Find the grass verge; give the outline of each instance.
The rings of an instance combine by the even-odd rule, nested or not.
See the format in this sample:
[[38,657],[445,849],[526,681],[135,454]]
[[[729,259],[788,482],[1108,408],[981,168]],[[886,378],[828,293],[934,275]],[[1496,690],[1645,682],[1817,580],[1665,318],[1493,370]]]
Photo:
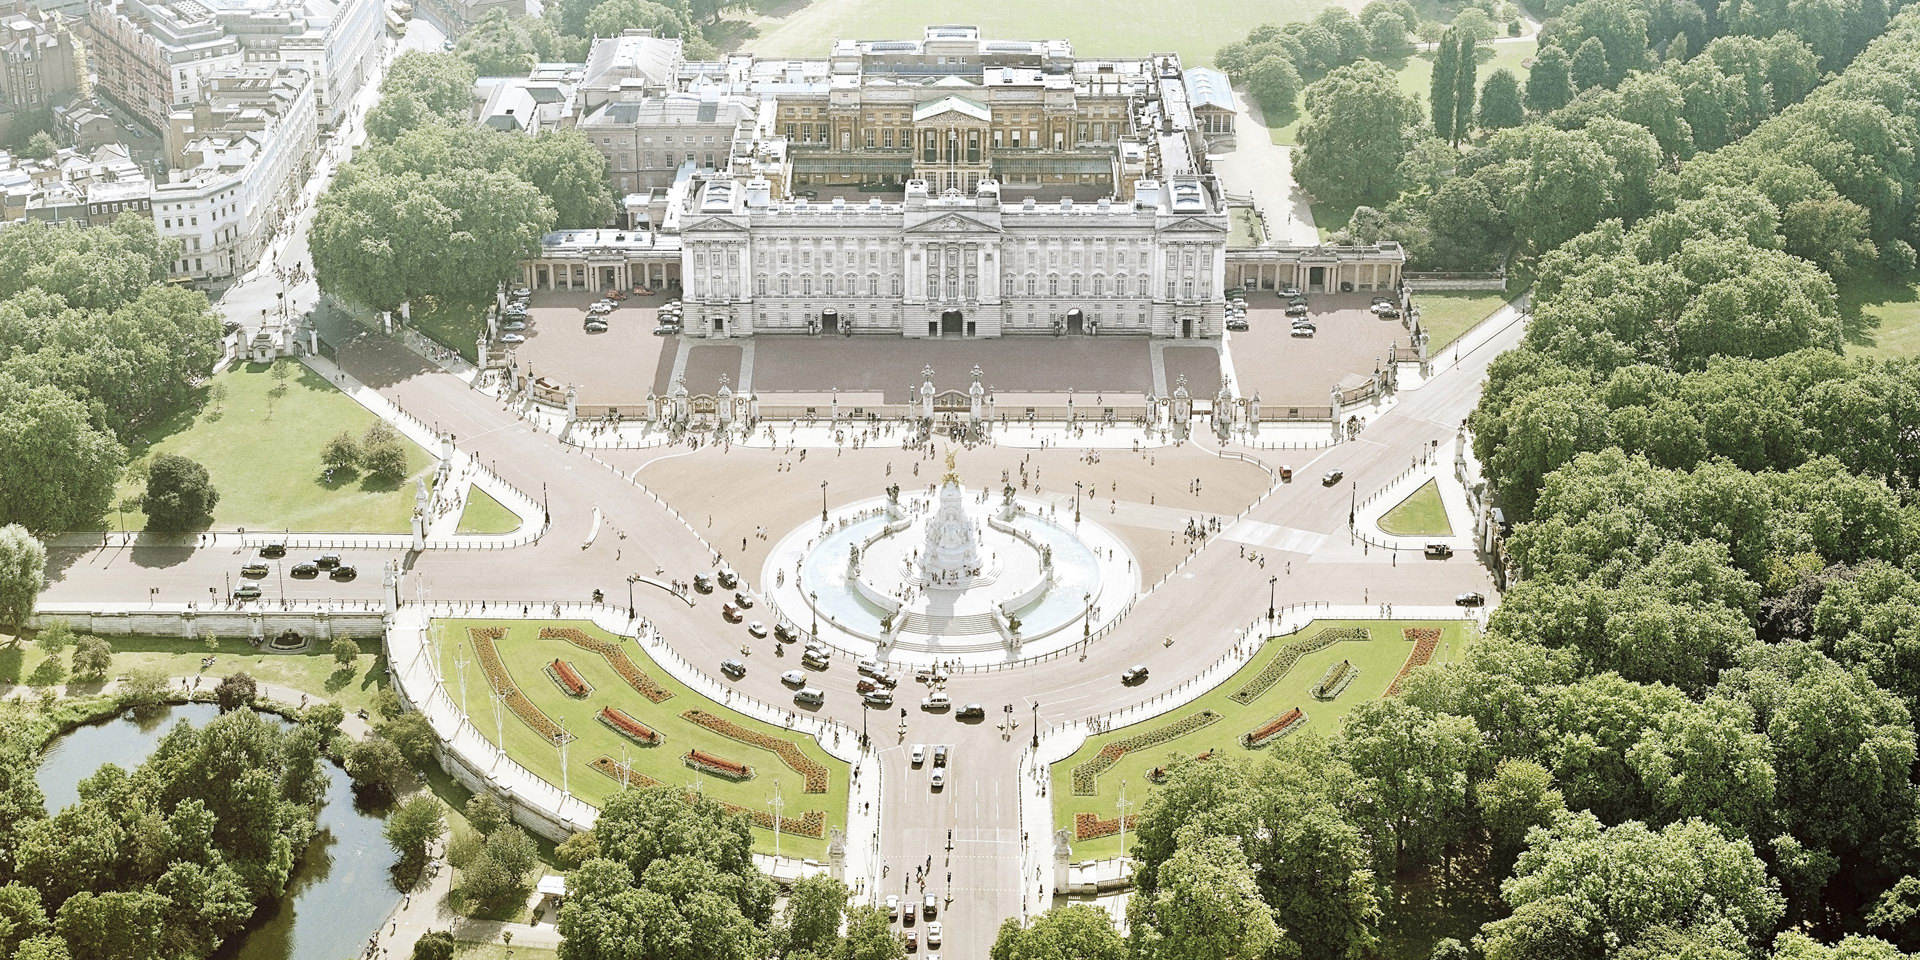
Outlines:
[[[1436,628],[1443,632],[1430,662],[1447,662],[1458,658],[1471,637],[1465,621],[1384,621],[1313,621],[1296,634],[1270,639],[1250,661],[1219,686],[1186,705],[1155,718],[1088,738],[1075,754],[1051,765],[1050,795],[1057,827],[1072,831],[1075,813],[1087,812],[1106,819],[1115,816],[1120,784],[1125,780],[1130,814],[1136,816],[1154,787],[1146,778],[1147,771],[1166,762],[1170,754],[1196,755],[1211,750],[1241,757],[1251,752],[1240,746],[1237,738],[1296,706],[1307,712],[1306,726],[1330,735],[1353,705],[1383,696],[1415,647],[1403,637],[1403,629]],[[1073,794],[1072,768],[1095,757],[1104,745],[1148,732],[1203,710],[1213,710],[1221,719],[1179,738],[1146,749],[1129,752],[1099,776],[1097,793],[1089,797]],[[1251,704],[1242,705],[1230,697],[1260,673],[1289,642],[1313,637],[1322,630],[1367,627],[1372,638],[1365,641],[1341,641],[1305,656]],[[1332,664],[1348,660],[1360,673],[1332,702],[1315,700],[1308,692]],[[1100,859],[1119,855],[1118,836],[1073,842],[1073,859]]]
[[1920,355],[1920,283],[1893,281],[1874,277],[1850,281],[1840,286],[1840,300],[1846,352],[1849,356],[1888,358]]
[[513,532],[521,525],[519,517],[480,488],[470,487],[456,532],[460,534],[501,534]]
[[1452,530],[1436,481],[1430,480],[1381,516],[1377,526],[1388,535],[1407,537],[1431,536],[1444,537],[1452,535]]
[[1503,291],[1434,291],[1417,293],[1414,299],[1423,325],[1428,335],[1430,356],[1437,355],[1440,350],[1452,344],[1472,328],[1485,320],[1509,302],[1509,298]]
[[[140,636],[103,636],[115,651],[110,676],[121,676],[139,668],[154,667],[169,676],[202,676],[202,689],[209,689],[229,674],[245,672],[258,681],[286,686],[338,704],[348,713],[372,706],[374,696],[389,684],[383,658],[376,652],[361,653],[349,668],[340,668],[333,660],[325,642],[316,642],[315,649],[302,653],[264,653],[253,650],[243,639],[226,638],[210,651],[205,640]],[[67,654],[51,659],[38,647],[26,642],[0,642],[0,685],[21,683],[39,687],[65,683],[69,677]],[[378,651],[378,641],[357,641],[363,650]],[[215,658],[214,664],[202,670],[201,661],[211,653]],[[83,694],[89,690],[76,686],[72,692]]]

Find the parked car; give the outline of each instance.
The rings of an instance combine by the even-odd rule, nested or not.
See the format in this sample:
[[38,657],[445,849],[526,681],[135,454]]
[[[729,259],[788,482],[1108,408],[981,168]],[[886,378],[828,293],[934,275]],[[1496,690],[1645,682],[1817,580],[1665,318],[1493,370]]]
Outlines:
[[1390,296],[1382,294],[1380,295],[1374,295],[1371,299],[1372,304],[1378,305],[1381,304],[1393,304],[1397,303],[1396,299]]
[[1301,292],[1297,287],[1289,286],[1276,292],[1277,295],[1283,297],[1296,297],[1301,296]]
[[286,555],[286,544],[279,542],[274,542],[263,545],[259,551],[259,557],[270,559],[281,558]]
[[351,565],[342,564],[333,568],[329,574],[331,580],[338,581],[353,581],[357,576],[357,569]]
[[1322,480],[1323,486],[1330,487],[1340,482],[1344,476],[1344,470],[1336,468],[1329,471],[1323,475]]
[[233,592],[234,599],[240,601],[259,600],[263,592],[258,584],[249,582],[236,587]]
[[318,577],[319,569],[313,562],[303,562],[293,566],[288,572],[291,576],[301,579]]
[[898,919],[899,915],[900,899],[897,895],[890,895],[885,898],[884,906],[890,923]]
[[528,287],[523,285],[513,288],[510,292],[510,296],[517,299],[525,299],[530,297],[531,291]]
[[747,629],[750,635],[756,638],[765,638],[769,632],[761,621],[756,620],[749,623]]
[[269,573],[269,568],[267,564],[260,562],[251,562],[243,565],[241,572],[242,577],[257,578],[265,577]]
[[909,931],[904,934],[904,948],[907,953],[916,953],[918,948],[917,932]]
[[799,670],[791,670],[783,673],[780,678],[782,683],[795,687],[804,686],[807,680],[805,673]]
[[911,750],[910,759],[913,766],[917,767],[922,765],[926,758],[926,748],[924,744],[914,744]]
[[527,323],[522,320],[510,320],[502,325],[504,330],[510,332],[517,332],[527,330]]
[[1394,306],[1384,305],[1376,305],[1371,308],[1372,312],[1381,319],[1398,319],[1401,315],[1400,311]]
[[926,945],[931,948],[940,946],[942,935],[942,924],[938,920],[926,924]]
[[968,703],[955,713],[955,718],[960,721],[977,720],[984,719],[985,715],[984,707],[978,703]]
[[743,678],[746,673],[746,667],[744,663],[737,659],[730,658],[722,661],[720,666],[721,672],[729,678],[737,680]]
[[[666,336],[675,335],[680,332],[680,327],[676,324],[667,323],[657,324],[652,333],[657,336]],[[601,324],[603,330],[605,325]]]
[[1315,328],[1311,326],[1294,326],[1290,332],[1290,336],[1298,338],[1312,338],[1315,334]]
[[1480,592],[1465,592],[1456,596],[1455,602],[1457,605],[1475,607],[1483,605],[1485,601],[1485,597]]
[[936,918],[938,910],[936,894],[929,893],[924,896],[922,910],[924,918],[930,920]]
[[949,754],[949,747],[945,744],[940,744],[934,746],[933,759],[934,767],[946,767]]
[[1304,305],[1289,306],[1285,312],[1288,317],[1305,317],[1309,312],[1308,308]]
[[588,333],[603,333],[608,331],[609,326],[606,322],[596,319],[589,320],[583,324],[584,331]]
[[936,692],[922,698],[920,705],[922,710],[935,712],[951,709],[952,703],[948,695],[943,692]]
[[734,590],[740,585],[737,574],[729,568],[723,568],[716,572],[716,577],[720,586],[725,589]]
[[1147,679],[1149,672],[1147,667],[1143,665],[1134,665],[1121,674],[1121,682],[1126,685],[1134,685]]
[[1234,317],[1226,320],[1226,329],[1230,331],[1247,331],[1250,327],[1248,320],[1243,317]]
[[932,789],[937,791],[943,788],[946,780],[945,771],[941,769],[936,769],[932,771],[930,779]]
[[1448,559],[1455,553],[1450,545],[1443,543],[1427,543],[1424,548],[1424,555],[1431,559]]
[[526,342],[526,338],[523,334],[515,332],[507,332],[502,335],[500,339],[502,343],[513,344],[518,344]]
[[330,569],[340,566],[342,561],[338,554],[328,553],[316,557],[313,562],[315,566],[321,569]]

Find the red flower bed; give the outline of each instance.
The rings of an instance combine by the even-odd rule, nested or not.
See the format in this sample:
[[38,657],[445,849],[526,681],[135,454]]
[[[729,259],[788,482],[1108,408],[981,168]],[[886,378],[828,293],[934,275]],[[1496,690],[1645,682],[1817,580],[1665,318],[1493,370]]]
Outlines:
[[1402,631],[1407,639],[1414,642],[1414,648],[1384,695],[1393,696],[1398,694],[1405,679],[1414,668],[1427,664],[1430,661],[1443,632],[1436,628],[1409,628]]
[[698,750],[691,750],[683,757],[683,761],[689,766],[730,779],[741,780],[749,779],[754,775],[751,767],[725,758]]
[[1097,792],[1097,778],[1128,752],[1149,748],[1178,738],[1219,720],[1221,716],[1208,708],[1172,722],[1104,745],[1094,759],[1076,765],[1071,772],[1074,795],[1091,796]]
[[[1086,812],[1075,813],[1074,822],[1076,840],[1090,840],[1115,835],[1120,831],[1120,818],[1102,818],[1095,814]],[[1125,825],[1130,829],[1137,828],[1138,816],[1127,816]]]
[[582,698],[588,695],[592,689],[567,662],[556,658],[547,666],[547,672],[567,695],[576,698]]
[[[603,755],[590,762],[590,767],[618,781],[622,777],[621,763],[606,755]],[[662,786],[662,782],[629,768],[626,772],[626,781],[629,786],[640,788],[646,788]]]
[[1293,731],[1306,721],[1307,716],[1300,708],[1296,707],[1271,719],[1260,727],[1243,735],[1241,739],[1242,746],[1251,749],[1256,749]]
[[499,658],[495,643],[506,635],[506,628],[489,627],[485,628],[469,628],[468,633],[484,672],[492,689],[503,696],[511,712],[548,741],[554,741],[564,737],[571,741],[571,736],[566,734],[519,690]]
[[1282,678],[1301,657],[1324,648],[1336,642],[1347,640],[1362,641],[1370,639],[1369,628],[1326,628],[1307,638],[1294,641],[1282,647],[1262,671],[1228,698],[1243,705],[1250,705]]
[[774,753],[788,768],[804,775],[804,793],[827,793],[829,784],[828,768],[808,757],[792,742],[782,738],[767,735],[698,709],[691,709],[682,714],[684,719],[736,741]]
[[657,704],[673,697],[673,692],[661,686],[629,659],[618,645],[594,638],[578,628],[543,627],[539,635],[541,639],[561,639],[602,656],[630,686],[651,702]]
[[605,707],[598,715],[598,719],[617,733],[644,745],[657,745],[663,739],[659,733],[619,709],[612,707]]
[[[817,810],[809,810],[797,817],[783,816],[779,825],[781,834],[819,839],[825,836],[826,825],[824,812]],[[773,830],[773,816],[769,811],[756,810],[723,801],[716,801],[729,813],[747,816],[755,826],[769,831]],[[620,763],[609,756],[603,755],[589,763],[592,768],[618,781],[622,775]],[[625,772],[627,783],[633,787],[646,788],[663,786],[662,782],[640,773],[629,770]]]

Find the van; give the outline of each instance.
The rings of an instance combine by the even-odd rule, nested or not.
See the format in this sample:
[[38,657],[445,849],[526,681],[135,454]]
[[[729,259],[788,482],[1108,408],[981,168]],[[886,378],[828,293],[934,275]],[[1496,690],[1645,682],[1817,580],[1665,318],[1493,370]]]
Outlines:
[[1431,542],[1425,545],[1424,554],[1428,559],[1447,559],[1453,555],[1453,548],[1445,543]]
[[806,687],[796,692],[793,699],[796,704],[811,706],[819,706],[824,704],[824,693],[816,688]]

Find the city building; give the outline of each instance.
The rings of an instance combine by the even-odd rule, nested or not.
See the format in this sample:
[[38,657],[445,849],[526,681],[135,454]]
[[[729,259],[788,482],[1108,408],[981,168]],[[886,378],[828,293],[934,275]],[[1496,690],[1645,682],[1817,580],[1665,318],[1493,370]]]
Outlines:
[[66,19],[20,0],[0,7],[0,112],[44,109],[55,103],[64,103],[82,89],[84,82],[83,58],[78,41]]
[[579,121],[577,128],[607,158],[615,191],[624,193],[665,190],[686,166],[705,171],[727,170],[736,154],[749,153],[759,112],[756,101],[708,87],[696,92],[680,92],[607,102]]
[[172,265],[172,274],[199,280],[223,280],[239,276],[258,262],[274,229],[287,216],[309,171],[318,134],[313,105],[315,86],[306,71],[262,64],[216,72],[205,78],[207,99],[172,114],[166,136],[170,180],[153,188],[152,211],[160,235],[178,238],[183,244],[181,259]]
[[379,60],[385,20],[385,0],[92,0],[88,18],[92,41],[89,52],[99,77],[98,91],[159,130],[174,108],[203,100],[206,75],[250,63],[296,67],[313,78],[315,107],[320,125],[335,126]]
[[523,0],[419,0],[420,7],[439,25],[444,29],[449,37],[457,37],[492,12],[499,11],[510,17],[526,16],[527,10]]
[[558,64],[539,64],[527,78],[507,77],[483,77],[476,81],[475,97],[481,104],[476,118],[478,123],[500,130],[533,136],[575,125],[576,90],[582,75],[580,65]]
[[0,154],[0,218],[9,223],[30,219],[83,226],[108,223],[125,214],[149,215],[150,182],[122,144],[113,144],[88,152],[68,148],[46,161]]

